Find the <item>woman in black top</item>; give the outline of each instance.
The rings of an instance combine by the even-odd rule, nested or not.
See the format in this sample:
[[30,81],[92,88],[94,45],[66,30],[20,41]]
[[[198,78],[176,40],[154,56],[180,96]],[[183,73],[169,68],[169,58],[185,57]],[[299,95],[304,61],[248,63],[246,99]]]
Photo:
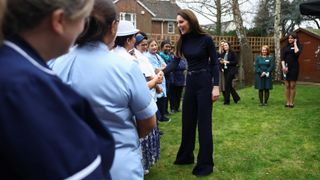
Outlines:
[[224,40],[221,40],[219,44],[219,48],[217,53],[218,59],[220,63],[219,70],[219,83],[220,93],[221,91],[224,97],[225,89],[225,81],[223,65],[223,59],[222,55],[224,51],[224,43],[227,41],[223,39]]
[[301,50],[302,49],[298,40],[296,34],[290,34],[288,37],[288,43],[286,47],[282,49],[282,58],[281,62],[284,79],[285,85],[285,90],[286,102],[285,107],[293,108],[294,106],[294,99],[296,90],[296,82],[298,78],[299,72],[299,64],[298,60]]
[[182,110],[182,138],[180,147],[176,159],[174,163],[178,165],[183,164],[194,164],[194,156],[193,151],[195,147],[196,127],[198,126],[200,148],[197,159],[197,163],[192,172],[194,175],[201,176],[210,175],[213,171],[213,151],[212,128],[212,103],[218,99],[219,95],[219,74],[218,63],[214,43],[210,35],[206,34],[200,27],[198,20],[192,11],[185,9],[183,9],[177,12],[177,24],[181,35],[177,43],[176,52],[176,57],[185,57],[188,63],[188,68],[185,91]]
[[224,44],[224,51],[221,56],[223,59],[219,62],[224,65],[223,66],[225,81],[225,86],[224,101],[224,105],[229,105],[230,103],[230,92],[235,103],[239,103],[237,102],[241,99],[240,98],[238,94],[234,88],[233,89],[232,82],[233,80],[238,71],[238,67],[237,66],[238,62],[237,60],[236,53],[230,48],[230,44],[226,42]]

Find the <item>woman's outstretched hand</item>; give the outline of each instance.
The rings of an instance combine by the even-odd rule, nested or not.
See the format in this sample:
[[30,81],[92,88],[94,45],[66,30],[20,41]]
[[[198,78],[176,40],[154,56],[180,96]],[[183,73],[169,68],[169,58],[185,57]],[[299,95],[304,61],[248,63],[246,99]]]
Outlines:
[[214,86],[212,90],[212,100],[213,102],[217,101],[220,95],[220,93],[219,86]]

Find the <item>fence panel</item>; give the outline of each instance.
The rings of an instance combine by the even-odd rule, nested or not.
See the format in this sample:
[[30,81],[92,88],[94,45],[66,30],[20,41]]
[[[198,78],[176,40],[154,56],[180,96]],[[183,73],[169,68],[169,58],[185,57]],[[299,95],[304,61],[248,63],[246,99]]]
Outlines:
[[[272,54],[274,51],[274,38],[272,37],[248,37],[248,40],[250,47],[251,45],[252,51],[255,55],[256,54],[260,53],[262,45],[268,45]],[[212,36],[212,37],[216,44],[218,50],[218,46],[217,46],[221,40],[225,40],[229,42],[230,43],[232,48],[237,52],[241,51],[240,50],[240,44],[237,37],[235,36]],[[173,34],[149,34],[148,36],[153,39],[155,39],[160,45],[161,41],[168,39],[174,44],[176,43],[179,38],[179,35]]]

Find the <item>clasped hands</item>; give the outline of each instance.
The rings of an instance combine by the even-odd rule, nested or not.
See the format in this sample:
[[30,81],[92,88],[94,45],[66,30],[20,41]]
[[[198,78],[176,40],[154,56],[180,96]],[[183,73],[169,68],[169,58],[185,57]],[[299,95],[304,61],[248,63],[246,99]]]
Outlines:
[[153,77],[156,79],[156,83],[159,84],[161,84],[162,83],[164,74],[162,70],[158,69],[156,69],[155,73],[157,74]]
[[269,77],[269,72],[262,72],[260,76],[261,77],[265,77],[263,76]]
[[285,72],[285,75],[288,71],[288,67],[283,67],[282,70],[284,74]]
[[230,62],[222,58],[220,58],[220,64],[225,64],[225,65],[230,63]]

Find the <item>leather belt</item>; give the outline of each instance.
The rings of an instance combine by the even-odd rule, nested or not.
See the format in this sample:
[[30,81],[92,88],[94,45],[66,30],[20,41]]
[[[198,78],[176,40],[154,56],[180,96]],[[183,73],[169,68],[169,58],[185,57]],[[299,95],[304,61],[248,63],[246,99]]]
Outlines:
[[209,70],[205,69],[202,69],[198,70],[188,71],[187,74],[190,75],[198,74],[203,72],[207,72]]

